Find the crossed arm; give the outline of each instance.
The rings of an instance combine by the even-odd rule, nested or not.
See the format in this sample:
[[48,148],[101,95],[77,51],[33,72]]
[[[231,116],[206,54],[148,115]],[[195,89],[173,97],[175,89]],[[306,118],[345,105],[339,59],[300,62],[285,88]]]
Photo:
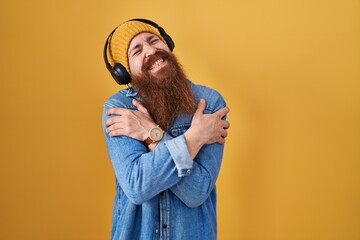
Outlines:
[[[115,108],[107,109],[106,114],[112,115],[104,120],[109,154],[111,159],[118,179],[124,191],[127,195],[134,203],[139,204],[149,199],[165,189],[169,189],[183,201],[187,205],[191,207],[196,207],[206,200],[213,188],[220,168],[224,139],[227,135],[227,131],[230,123],[222,118],[230,111],[227,107],[222,108],[212,114],[203,114],[205,107],[205,101],[201,100],[195,113],[190,127],[183,135],[173,139],[167,133],[165,136],[166,140],[160,142],[149,146],[149,152],[141,142],[145,140],[148,134],[148,130],[156,125],[147,111],[138,101],[134,100],[133,104],[139,111],[122,108]],[[174,158],[188,158],[194,160],[191,174],[183,178],[179,178],[174,170]],[[174,150],[169,150],[169,145],[178,146],[184,145],[183,151],[173,154]]]
[[[221,119],[229,112],[229,108],[225,107],[212,114],[203,114],[206,104],[205,100],[201,98],[197,109],[192,120],[191,127],[184,134],[188,150],[193,160],[203,145],[207,144],[216,143],[224,144],[227,136],[227,130],[229,127],[229,122]],[[134,99],[133,102],[134,106],[138,109],[138,111],[121,108],[112,108],[107,111],[107,115],[117,115],[105,121],[106,131],[110,136],[127,136],[144,142],[148,135],[149,130],[156,125],[145,107],[141,103]],[[151,152],[155,148],[157,143],[148,145]]]

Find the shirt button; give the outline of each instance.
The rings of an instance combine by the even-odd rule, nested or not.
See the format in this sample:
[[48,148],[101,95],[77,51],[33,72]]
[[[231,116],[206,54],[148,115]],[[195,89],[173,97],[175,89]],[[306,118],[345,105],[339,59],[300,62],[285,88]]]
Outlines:
[[162,224],[162,228],[167,228],[167,224]]
[[187,176],[188,175],[191,173],[191,169],[188,169],[186,172]]

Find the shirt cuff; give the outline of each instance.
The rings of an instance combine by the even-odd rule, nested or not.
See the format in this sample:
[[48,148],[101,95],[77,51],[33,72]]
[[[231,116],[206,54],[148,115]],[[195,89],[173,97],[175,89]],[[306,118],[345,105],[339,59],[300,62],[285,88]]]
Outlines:
[[186,141],[184,135],[181,135],[181,136],[167,140],[165,138],[165,143],[169,151],[176,166],[179,178],[180,177],[184,177],[190,175],[191,172],[193,167],[193,161],[191,158],[187,148]]

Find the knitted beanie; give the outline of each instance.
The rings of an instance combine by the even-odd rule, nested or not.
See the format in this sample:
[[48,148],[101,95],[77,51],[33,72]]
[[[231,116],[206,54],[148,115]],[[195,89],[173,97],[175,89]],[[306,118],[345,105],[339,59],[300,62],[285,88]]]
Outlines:
[[148,32],[152,33],[156,35],[165,43],[165,41],[156,28],[146,23],[139,21],[135,20],[131,20],[121,24],[115,31],[112,36],[110,40],[109,52],[110,56],[109,61],[113,67],[115,63],[119,63],[124,66],[130,74],[130,70],[128,60],[128,49],[131,42],[134,37],[140,33],[144,32]]

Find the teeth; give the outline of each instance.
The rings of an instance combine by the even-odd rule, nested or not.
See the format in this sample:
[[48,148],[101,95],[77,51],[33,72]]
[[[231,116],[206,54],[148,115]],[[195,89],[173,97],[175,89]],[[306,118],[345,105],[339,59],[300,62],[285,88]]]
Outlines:
[[158,60],[152,65],[150,69],[153,69],[158,67],[163,61],[163,59],[160,59]]

